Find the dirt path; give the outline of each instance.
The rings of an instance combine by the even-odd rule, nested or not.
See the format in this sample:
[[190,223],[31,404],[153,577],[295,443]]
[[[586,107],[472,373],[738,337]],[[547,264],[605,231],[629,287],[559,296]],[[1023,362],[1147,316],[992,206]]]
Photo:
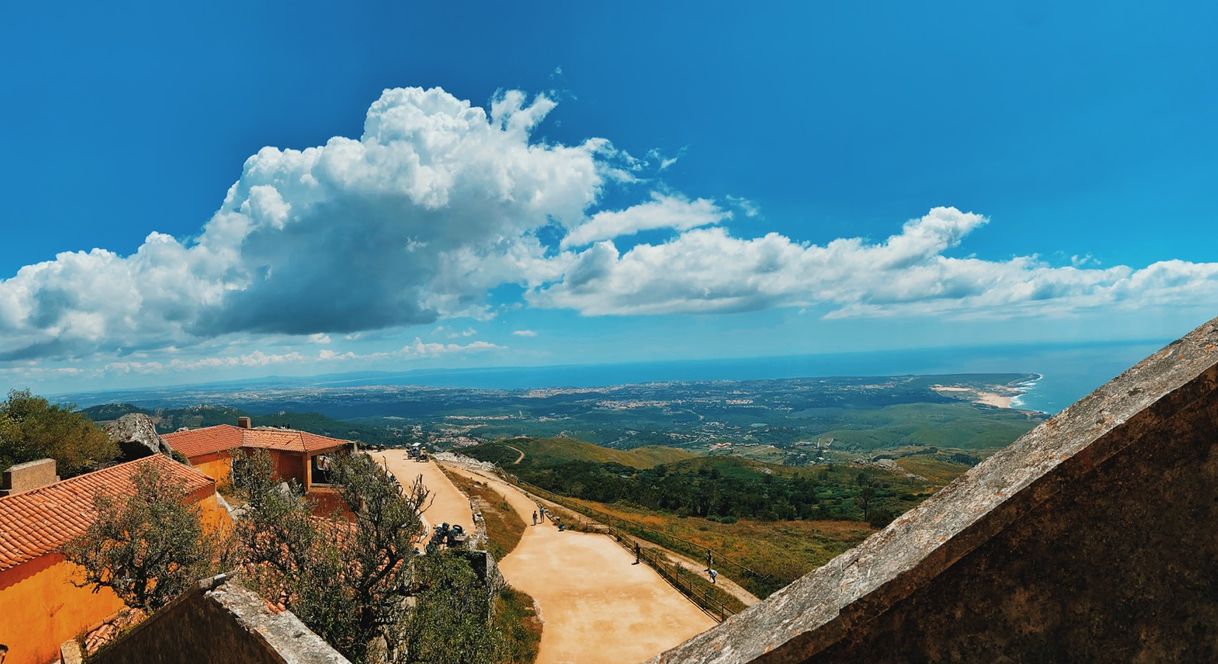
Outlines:
[[[699,575],[705,575],[706,566],[704,561],[698,561],[679,553],[658,546],[653,542],[627,534],[624,534],[631,540],[637,542],[641,546],[661,551],[670,563],[677,564],[691,573]],[[743,587],[725,576],[720,572],[717,578],[717,586],[722,590],[736,597],[747,607],[759,603],[760,599]]]
[[[705,560],[699,561],[645,539],[618,530],[624,536],[644,547],[662,552],[670,563],[681,565],[684,569],[696,575],[705,575]],[[716,584],[723,590],[739,599],[747,607],[759,603],[761,599],[731,579],[723,575],[722,571],[717,569],[719,573]],[[596,519],[574,511],[567,507],[538,497],[538,501],[549,509],[560,509],[567,513],[574,514],[585,521],[599,523]],[[445,465],[446,468],[452,469],[453,465]],[[526,493],[526,499],[531,499]]]
[[[500,562],[500,570],[507,582],[536,599],[544,624],[537,663],[626,663],[643,661],[715,625],[714,621],[674,589],[646,564],[633,565],[633,557],[605,535],[568,531],[560,532],[548,521],[542,525],[527,527],[519,545]],[[523,493],[499,479],[458,466],[446,465],[449,470],[485,483],[501,494],[528,525],[538,505]]]
[[473,532],[473,517],[469,500],[449,479],[433,461],[421,462],[409,459],[404,450],[389,450],[384,452],[369,452],[372,457],[385,465],[404,487],[409,487],[417,477],[422,476],[424,485],[431,491],[431,506],[422,514],[429,534],[434,525],[444,522],[451,524],[459,524],[468,531]]
[[507,447],[515,451],[519,454],[518,458],[512,462],[512,465],[518,465],[525,457],[524,451],[509,445],[504,445]]
[[[636,542],[641,546],[662,552],[670,563],[681,565],[684,569],[695,575],[705,575],[705,561],[699,561],[667,548],[662,547],[651,541],[618,530],[631,541]],[[721,589],[735,596],[747,607],[759,603],[760,599],[745,588],[724,575],[719,569],[717,584]],[[549,509],[560,509],[567,513],[571,513],[588,522],[599,523],[596,519],[574,511],[567,507],[547,500],[537,499]]]

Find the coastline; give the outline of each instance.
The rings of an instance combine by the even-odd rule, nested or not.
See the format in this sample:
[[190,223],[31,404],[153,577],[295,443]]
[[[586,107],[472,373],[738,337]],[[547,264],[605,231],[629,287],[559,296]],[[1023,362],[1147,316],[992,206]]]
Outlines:
[[941,395],[968,401],[974,403],[996,408],[1018,410],[1030,412],[1042,412],[1033,409],[1025,408],[1023,397],[1033,390],[1044,376],[1034,372],[1033,377],[1014,383],[1003,385],[988,385],[983,387],[955,385],[933,385],[930,389]]
[[1024,410],[1030,410],[1034,412],[1046,412],[1025,407],[1024,397],[1034,390],[1043,379],[1045,375],[1038,373],[1034,373],[1034,378],[1029,379],[1016,384],[1015,386],[1020,392],[1009,401],[1009,407]]

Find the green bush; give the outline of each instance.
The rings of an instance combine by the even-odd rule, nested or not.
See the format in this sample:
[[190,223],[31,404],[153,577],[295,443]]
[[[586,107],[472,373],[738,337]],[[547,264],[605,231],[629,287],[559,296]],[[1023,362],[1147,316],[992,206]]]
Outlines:
[[32,395],[28,390],[11,390],[6,401],[0,404],[0,470],[16,464],[48,457],[56,461],[58,475],[66,478],[101,468],[113,462],[119,455],[119,448],[106,434],[89,419],[69,408],[51,404],[44,398]]

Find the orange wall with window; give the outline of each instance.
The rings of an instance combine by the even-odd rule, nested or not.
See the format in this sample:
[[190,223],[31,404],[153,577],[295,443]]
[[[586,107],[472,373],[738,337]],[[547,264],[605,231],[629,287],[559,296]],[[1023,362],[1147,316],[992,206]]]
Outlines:
[[110,589],[102,589],[95,593],[89,588],[77,588],[72,583],[83,581],[83,571],[77,566],[65,560],[60,553],[48,554],[19,566],[0,572],[0,642],[9,646],[10,650],[3,664],[46,664],[59,658],[59,644],[95,628],[124,607],[123,603]]

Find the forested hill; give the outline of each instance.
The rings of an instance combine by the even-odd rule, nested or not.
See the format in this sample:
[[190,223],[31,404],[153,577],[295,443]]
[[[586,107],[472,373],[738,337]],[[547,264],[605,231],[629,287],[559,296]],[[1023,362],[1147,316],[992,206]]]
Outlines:
[[913,506],[940,486],[943,480],[967,470],[967,465],[932,460],[944,476],[934,480],[894,467],[842,463],[803,467],[783,466],[735,456],[703,456],[669,448],[639,448],[629,451],[613,450],[570,439],[515,439],[472,447],[462,452],[480,460],[495,462],[527,482],[561,495],[604,503],[616,503],[683,516],[696,516],[722,520],[745,518],[767,520],[790,519],[848,519],[882,524]]

